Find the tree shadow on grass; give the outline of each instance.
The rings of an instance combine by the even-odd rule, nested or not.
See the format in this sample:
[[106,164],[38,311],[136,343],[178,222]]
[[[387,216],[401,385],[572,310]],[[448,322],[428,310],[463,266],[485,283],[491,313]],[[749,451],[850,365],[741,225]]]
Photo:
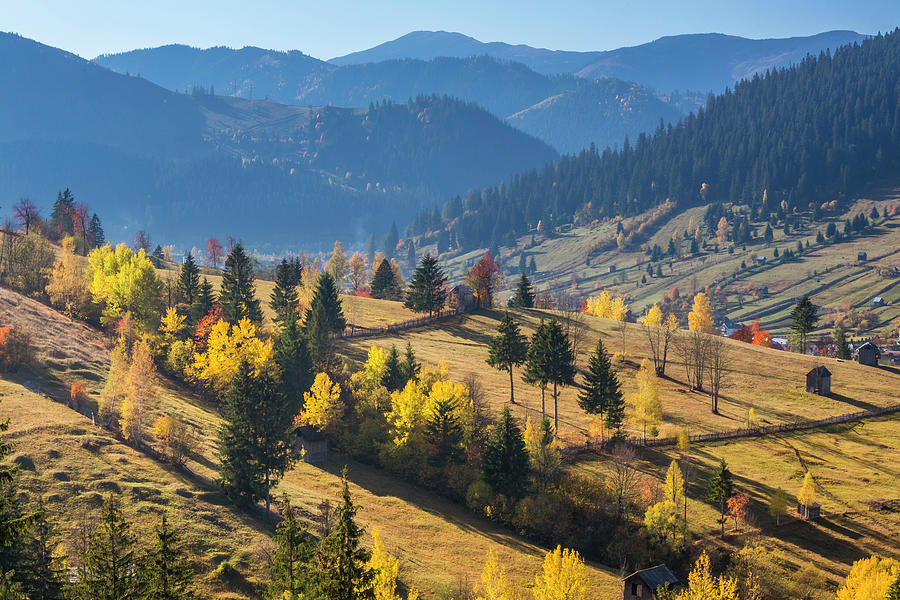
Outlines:
[[879,407],[877,405],[852,398],[835,392],[832,392],[827,395],[828,398],[850,405],[860,410],[871,410]]

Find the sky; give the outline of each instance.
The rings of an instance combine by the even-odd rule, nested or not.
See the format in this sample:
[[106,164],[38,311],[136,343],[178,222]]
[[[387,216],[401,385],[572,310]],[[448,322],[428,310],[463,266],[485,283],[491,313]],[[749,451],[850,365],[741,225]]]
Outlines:
[[869,34],[900,27],[900,0],[605,0],[385,0],[377,1],[319,0],[315,2],[296,0],[0,0],[0,28],[87,57],[177,42],[202,47],[221,45],[236,47],[251,45],[280,50],[296,49],[324,60],[374,46],[418,29],[457,31],[484,41],[499,41],[566,50],[603,50],[643,43],[663,36],[683,33],[718,32],[755,38],[800,36],[836,29],[847,29]]

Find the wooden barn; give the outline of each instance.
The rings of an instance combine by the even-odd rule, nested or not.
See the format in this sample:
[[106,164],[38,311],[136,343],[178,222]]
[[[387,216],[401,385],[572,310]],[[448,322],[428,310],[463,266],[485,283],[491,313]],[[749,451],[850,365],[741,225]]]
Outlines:
[[623,600],[657,600],[657,589],[668,584],[670,588],[679,584],[678,579],[666,565],[659,565],[654,567],[635,572],[624,579]]
[[821,395],[827,395],[831,393],[831,372],[824,366],[821,365],[814,368],[807,373],[806,380],[806,392]]
[[451,308],[463,312],[468,312],[477,308],[477,303],[473,293],[469,287],[464,285],[457,285],[450,290],[448,298],[448,303]]
[[877,366],[881,355],[880,350],[877,345],[869,341],[861,345],[855,352],[859,364],[869,366]]
[[303,461],[311,464],[325,462],[328,456],[328,446],[326,436],[313,427],[308,425],[303,425],[295,428],[294,451]]
[[821,507],[819,503],[814,503],[810,505],[798,504],[798,513],[801,518],[805,520],[814,520],[819,518],[821,514]]

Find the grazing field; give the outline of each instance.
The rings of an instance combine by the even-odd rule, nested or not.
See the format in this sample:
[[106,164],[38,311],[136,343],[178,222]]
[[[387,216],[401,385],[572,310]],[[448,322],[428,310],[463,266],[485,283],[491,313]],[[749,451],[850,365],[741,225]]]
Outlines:
[[[711,414],[708,394],[689,391],[684,383],[686,373],[675,352],[670,349],[670,361],[666,373],[668,378],[660,380],[663,410],[662,435],[673,435],[686,426],[692,434],[736,429],[744,426],[750,409],[754,408],[759,425],[817,419],[896,403],[900,374],[893,369],[864,367],[854,362],[800,355],[727,340],[733,362],[728,372],[719,403],[719,415]],[[507,373],[491,369],[486,363],[488,343],[503,315],[498,309],[462,316],[454,320],[389,336],[340,341],[342,352],[353,361],[362,362],[372,344],[386,348],[395,343],[400,350],[409,341],[419,358],[434,364],[443,360],[453,377],[461,380],[471,372],[480,378],[488,403],[496,413],[509,401],[509,378]],[[599,336],[610,353],[622,350],[620,323],[594,317],[583,317],[584,332],[579,343],[578,367],[583,370]],[[640,325],[626,324],[625,348],[630,357],[625,364],[615,361],[626,397],[635,389],[634,374],[642,358],[650,356],[649,342]],[[559,409],[561,435],[573,442],[584,442],[590,419],[577,405],[578,388],[568,388],[561,391]],[[515,376],[517,406],[512,408],[514,415],[538,418],[540,413],[540,390],[523,384],[518,369]],[[805,374],[818,364],[825,364],[832,373],[832,395],[825,397],[805,393]],[[530,335],[540,319],[552,314],[536,310],[513,311],[525,334]],[[552,412],[552,402],[548,391],[547,408]]]
[[[0,323],[11,322],[31,328],[42,365],[34,370],[0,380],[0,418],[10,417],[18,451],[31,457],[37,468],[23,476],[25,489],[54,500],[49,509],[94,508],[104,488],[124,494],[126,501],[152,487],[147,500],[129,502],[131,515],[157,514],[162,506],[176,514],[172,517],[185,525],[185,535],[197,545],[204,539],[217,540],[196,547],[204,597],[226,598],[253,597],[251,588],[264,577],[265,551],[271,544],[272,525],[260,512],[249,515],[233,510],[216,490],[215,433],[221,421],[212,403],[162,378],[154,406],[149,407],[149,422],[159,415],[178,411],[199,435],[198,446],[187,462],[190,477],[130,448],[91,424],[91,419],[64,405],[70,384],[77,380],[84,381],[91,398],[81,410],[89,414],[94,411],[109,361],[104,338],[89,327],[70,320],[35,301],[0,288]],[[351,462],[349,474],[354,501],[360,505],[359,520],[369,530],[378,527],[389,550],[400,558],[402,583],[426,592],[476,585],[488,551],[494,551],[518,586],[532,581],[546,551],[440,497],[393,478],[369,466]],[[309,520],[311,531],[318,532],[315,520],[324,499],[336,504],[340,491],[340,470],[348,460],[334,454],[323,467],[299,463],[272,494],[275,499],[286,492]],[[591,582],[601,598],[612,598],[620,593],[619,575],[597,565],[588,565]],[[247,577],[228,587],[212,573],[217,564],[229,559]],[[101,439],[99,452],[82,449],[84,439]],[[60,457],[46,458],[48,449],[58,449]],[[54,399],[27,391],[25,385]]]
[[[900,467],[892,458],[900,452],[900,415],[825,427],[820,429],[737,440],[694,444],[689,454],[688,523],[694,537],[707,539],[709,543],[739,548],[745,543],[766,546],[773,567],[787,580],[809,562],[825,575],[822,590],[832,591],[842,581],[854,561],[875,554],[900,558]],[[722,457],[727,461],[738,489],[751,497],[752,524],[749,530],[735,532],[729,523],[725,542],[717,541],[717,510],[705,501],[706,483],[713,469]],[[819,520],[808,522],[797,519],[795,498],[807,469],[813,474],[823,515]],[[645,475],[661,482],[671,460],[680,458],[675,449],[639,449],[638,467]],[[790,515],[777,526],[767,511],[770,498],[778,487],[788,492]],[[606,457],[583,457],[571,464],[570,468],[604,479],[606,475]]]

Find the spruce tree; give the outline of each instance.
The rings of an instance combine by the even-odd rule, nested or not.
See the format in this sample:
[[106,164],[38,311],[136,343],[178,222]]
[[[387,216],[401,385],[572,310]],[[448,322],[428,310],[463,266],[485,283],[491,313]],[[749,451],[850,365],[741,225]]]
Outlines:
[[59,192],[56,201],[54,202],[49,222],[50,235],[56,239],[60,239],[66,235],[72,235],[74,231],[72,219],[72,214],[75,207],[75,197],[67,187],[63,192]]
[[511,304],[513,307],[524,308],[532,308],[534,303],[534,291],[531,283],[524,271],[523,271],[521,275],[514,295]]
[[312,305],[307,311],[304,327],[304,332],[311,362],[322,370],[322,365],[329,364],[332,353],[332,333],[331,324],[324,303],[319,302]]
[[79,600],[135,600],[141,596],[140,579],[141,571],[135,548],[135,538],[128,523],[122,514],[120,500],[113,494],[106,499],[101,512],[101,520],[91,534],[86,547],[82,553],[76,595]]
[[573,385],[576,373],[575,354],[571,342],[557,319],[553,318],[549,321],[547,329],[546,347],[547,357],[545,361],[548,367],[547,376],[547,381],[553,385],[554,412],[554,430],[558,432],[559,428],[558,417],[558,407],[559,387]]
[[147,554],[145,565],[146,589],[142,598],[146,600],[189,600],[194,598],[192,582],[195,575],[187,559],[185,551],[180,541],[177,529],[173,528],[168,524],[167,517],[163,515],[160,523],[154,530],[154,544]]
[[805,354],[807,345],[807,337],[810,332],[814,330],[819,320],[817,313],[818,307],[812,303],[808,295],[804,295],[801,299],[795,306],[790,314],[792,321],[791,330],[799,336],[800,352]]
[[404,374],[396,345],[392,345],[385,362],[385,372],[381,383],[391,392],[402,389],[408,381],[404,379]]
[[717,467],[709,481],[707,487],[707,500],[715,504],[720,512],[720,519],[717,520],[721,526],[721,534],[724,539],[724,527],[726,520],[727,501],[735,494],[733,478],[725,460],[721,459],[720,463]]
[[507,310],[497,329],[498,334],[491,339],[488,351],[489,355],[486,361],[489,365],[501,371],[509,372],[510,390],[510,402],[515,404],[514,395],[513,372],[514,367],[522,364],[526,359],[528,348],[527,339],[521,333],[518,325]]
[[259,373],[257,385],[259,393],[255,400],[252,424],[252,432],[255,445],[256,460],[262,473],[264,498],[266,503],[266,514],[270,513],[271,489],[281,478],[293,462],[293,419],[297,412],[297,404],[293,401],[288,401],[282,393],[279,383],[269,372]]
[[546,416],[545,399],[545,393],[549,378],[550,369],[549,364],[548,341],[548,324],[542,319],[532,336],[528,345],[526,356],[524,372],[522,378],[526,384],[539,386],[541,390],[541,413],[542,419]]
[[405,382],[412,380],[418,380],[418,377],[421,367],[420,363],[416,359],[411,343],[407,341],[403,362],[401,364],[401,371]]
[[835,329],[834,336],[836,352],[836,358],[847,360],[851,359],[851,352],[849,344],[846,338],[845,330],[840,326]]
[[199,268],[195,262],[191,252],[188,252],[180,269],[178,284],[178,290],[184,302],[191,306],[197,296],[200,289],[200,272]]
[[198,288],[190,310],[190,324],[194,326],[213,309],[215,302],[215,297],[212,284],[204,277]]
[[603,345],[602,339],[598,339],[596,348],[589,360],[588,370],[584,377],[582,386],[584,391],[577,397],[579,405],[586,413],[608,417],[610,407],[622,404],[623,400],[620,384],[617,374],[613,368]]
[[401,290],[397,288],[395,275],[388,259],[384,259],[378,266],[373,277],[370,288],[370,292],[373,298],[391,300],[399,300],[401,295]]
[[342,306],[334,278],[326,271],[320,276],[309,307],[306,314],[307,323],[311,315],[321,307],[329,333],[337,333],[343,331],[347,325],[342,310]]
[[259,302],[255,295],[255,278],[250,258],[244,250],[242,244],[238,243],[233,247],[226,260],[219,300],[223,309],[223,319],[231,325],[237,324],[241,319],[246,318],[259,325],[262,321],[262,313]]
[[264,482],[254,442],[253,420],[259,389],[250,364],[244,359],[239,366],[238,371],[225,396],[222,408],[223,422],[219,429],[217,454],[220,461],[219,475],[221,484],[228,498],[240,506],[249,506],[263,495]]
[[426,312],[432,315],[440,311],[446,302],[447,294],[446,284],[447,278],[443,271],[438,265],[437,260],[429,254],[425,254],[410,283],[405,302],[406,307],[416,312]]
[[439,398],[433,407],[425,423],[425,438],[427,443],[432,450],[429,460],[433,466],[441,468],[448,464],[461,464],[465,458],[465,454],[463,446],[464,432],[456,411],[457,407],[453,398]]
[[294,276],[294,267],[289,263],[287,259],[282,259],[282,262],[276,267],[275,276],[275,285],[270,297],[270,305],[276,316],[276,321],[283,325],[286,319],[292,315],[296,315],[299,300],[297,290],[297,283]]
[[314,550],[311,537],[304,525],[298,510],[291,506],[289,498],[285,493],[282,502],[282,519],[276,528],[275,539],[276,547],[273,554],[270,572],[270,581],[267,588],[269,600],[282,600],[286,598],[299,598],[304,596],[315,577],[313,564]]
[[313,380],[312,363],[308,343],[296,314],[292,314],[283,322],[275,344],[275,360],[281,370],[281,384],[283,393],[287,402],[293,406],[293,414],[297,414],[302,406],[303,393],[309,389]]
[[41,503],[34,516],[34,520],[22,543],[21,555],[17,569],[17,575],[24,574],[24,578],[16,577],[22,580],[22,590],[30,600],[62,600],[66,598],[67,579],[68,575],[62,554],[58,551],[57,533],[54,526],[47,518],[47,513]]
[[356,523],[355,519],[358,508],[352,502],[347,479],[347,467],[342,471],[342,502],[334,509],[334,525],[332,531],[321,543],[317,553],[317,560],[321,577],[321,591],[325,600],[374,600],[374,593],[372,585],[374,574],[367,564],[370,558],[370,552],[361,543],[364,530]]
[[527,491],[529,474],[529,458],[522,432],[513,419],[508,406],[504,406],[500,419],[493,428],[484,448],[482,473],[485,481],[492,487],[494,491],[512,499],[522,498]]
[[94,213],[91,218],[89,225],[89,230],[94,248],[102,246],[106,243],[105,234],[100,219],[96,213]]

